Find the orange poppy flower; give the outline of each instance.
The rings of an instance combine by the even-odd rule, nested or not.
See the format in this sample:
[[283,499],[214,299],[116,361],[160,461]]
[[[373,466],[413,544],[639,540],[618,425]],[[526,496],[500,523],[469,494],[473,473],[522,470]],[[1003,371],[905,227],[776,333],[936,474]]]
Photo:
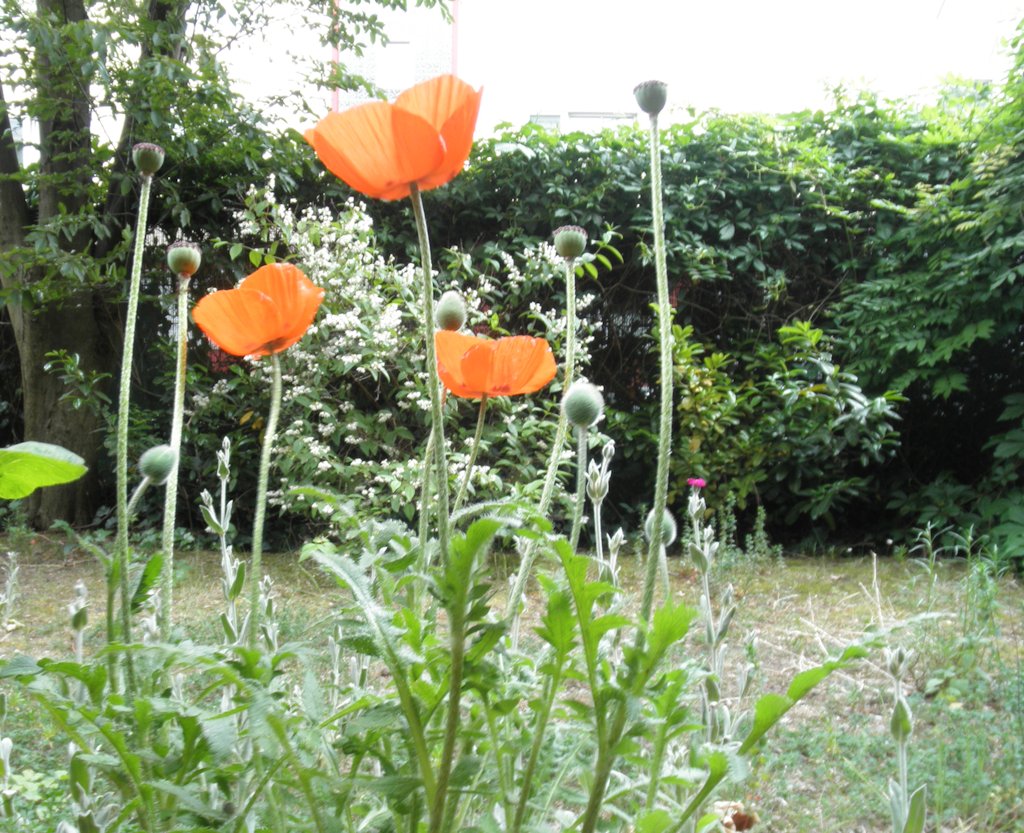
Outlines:
[[493,340],[443,330],[435,332],[435,344],[439,376],[447,389],[457,397],[474,398],[516,395],[535,392],[549,383],[556,373],[556,364],[549,345],[545,339],[526,336],[505,337]]
[[237,356],[263,356],[283,351],[300,340],[314,319],[325,292],[311,282],[301,270],[290,264],[278,263],[264,266],[243,280],[236,289],[213,292],[200,300],[193,309],[192,317],[197,326],[224,352]]
[[379,101],[358,106],[342,113],[330,113],[303,136],[327,168],[351,187],[369,197],[392,200],[409,196],[412,183],[423,191],[439,187],[457,176],[469,155],[482,93],[452,75],[444,75],[415,86],[399,95],[394,103]]

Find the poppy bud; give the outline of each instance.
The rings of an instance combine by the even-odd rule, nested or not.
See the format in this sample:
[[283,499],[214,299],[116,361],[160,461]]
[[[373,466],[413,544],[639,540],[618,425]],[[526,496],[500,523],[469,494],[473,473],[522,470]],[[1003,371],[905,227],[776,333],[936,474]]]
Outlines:
[[650,115],[657,115],[664,108],[667,98],[667,86],[664,82],[652,80],[640,83],[633,90],[636,100],[641,109]]
[[465,324],[467,312],[463,297],[457,292],[452,289],[443,293],[438,302],[435,312],[435,320],[438,327],[448,331],[457,331]]
[[602,414],[604,405],[604,401],[600,392],[594,385],[587,382],[578,381],[571,384],[563,399],[563,410],[570,423],[579,428],[587,428],[596,423]]
[[553,233],[554,246],[560,257],[570,260],[580,257],[584,252],[587,241],[586,231],[580,226],[564,226],[556,229]]
[[132,157],[134,164],[143,175],[151,175],[156,173],[161,167],[164,161],[165,153],[162,147],[151,143],[138,143],[133,146]]
[[[665,509],[662,517],[661,536],[661,544],[666,547],[670,546],[675,540],[677,536],[677,526],[674,518],[668,509]],[[653,537],[654,529],[654,510],[652,509],[648,514],[645,522],[644,529],[645,536],[649,541]]]
[[163,485],[168,479],[177,460],[177,453],[168,445],[157,445],[144,452],[139,461],[139,466],[144,476],[156,485]]
[[201,263],[201,251],[198,245],[190,242],[179,240],[169,246],[167,250],[167,262],[170,269],[175,274],[190,277],[197,271]]

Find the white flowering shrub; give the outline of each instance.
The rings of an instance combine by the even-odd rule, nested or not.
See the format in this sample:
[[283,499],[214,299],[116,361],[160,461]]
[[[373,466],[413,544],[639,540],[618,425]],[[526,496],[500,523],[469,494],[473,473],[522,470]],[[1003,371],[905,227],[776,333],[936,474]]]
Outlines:
[[[338,209],[309,209],[299,215],[275,199],[271,188],[251,190],[239,218],[239,237],[250,242],[253,265],[274,258],[292,261],[327,292],[318,317],[304,338],[283,355],[283,404],[269,499],[280,511],[314,519],[323,517],[315,501],[291,490],[305,485],[351,497],[366,513],[413,520],[417,507],[429,412],[417,266],[384,258],[375,243],[372,223],[361,204],[352,201]],[[438,255],[437,292],[455,288],[467,300],[467,328],[481,335],[529,334],[548,338],[559,357],[565,326],[562,310],[530,300],[554,281],[564,282],[564,267],[550,245],[542,245],[477,266],[463,253],[449,250]],[[481,500],[539,493],[561,394],[560,379],[535,395],[490,400],[480,454],[470,482],[470,499]],[[209,361],[194,371],[200,377],[191,387],[191,438],[198,448],[218,448],[222,432],[231,434],[237,455],[252,462],[234,469],[255,471],[270,375],[269,362],[236,361],[209,347]],[[460,484],[467,466],[478,403],[449,397],[445,409],[452,485]],[[585,367],[591,333],[584,323],[580,337],[580,366]],[[584,312],[594,295],[581,292]]]

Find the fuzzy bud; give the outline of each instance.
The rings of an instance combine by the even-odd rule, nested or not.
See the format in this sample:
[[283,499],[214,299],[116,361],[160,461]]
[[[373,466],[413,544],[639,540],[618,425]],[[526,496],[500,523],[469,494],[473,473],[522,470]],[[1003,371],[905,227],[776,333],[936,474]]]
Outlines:
[[170,269],[174,274],[189,277],[195,274],[201,263],[201,251],[198,245],[190,242],[179,240],[169,246],[167,250],[167,262]]
[[653,80],[639,83],[633,90],[637,103],[644,112],[650,115],[657,115],[665,106],[667,99],[667,85],[660,81]]
[[156,173],[161,167],[165,158],[165,152],[163,148],[155,144],[149,143],[138,143],[132,147],[132,158],[136,167],[143,175],[150,176]]
[[462,328],[465,323],[467,314],[465,302],[462,296],[453,289],[442,293],[435,310],[435,319],[437,326],[443,330],[456,331]]
[[568,260],[576,259],[584,253],[587,241],[587,232],[580,226],[563,226],[553,231],[553,239],[555,248],[558,255]]
[[897,742],[902,743],[909,739],[913,730],[913,722],[912,713],[909,705],[905,698],[901,696],[896,701],[890,723],[890,729],[893,736]]
[[[675,519],[668,509],[665,509],[662,517],[661,534],[661,545],[668,548],[675,540],[677,536],[677,527]],[[648,514],[645,522],[644,529],[645,537],[649,540],[653,539],[654,529],[654,510],[652,509]]]
[[156,485],[163,485],[169,478],[177,460],[177,456],[174,450],[168,445],[157,445],[144,452],[139,461],[139,466],[144,476]]
[[570,385],[563,399],[563,410],[570,423],[576,427],[585,429],[596,423],[603,413],[604,401],[600,392],[592,383],[577,381]]

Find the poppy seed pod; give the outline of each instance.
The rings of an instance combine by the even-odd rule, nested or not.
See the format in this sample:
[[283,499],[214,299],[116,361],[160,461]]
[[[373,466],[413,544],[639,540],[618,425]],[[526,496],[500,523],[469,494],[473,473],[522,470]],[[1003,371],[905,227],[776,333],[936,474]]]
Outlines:
[[603,397],[600,392],[592,383],[578,381],[571,384],[563,399],[563,410],[570,423],[579,428],[587,428],[596,423],[602,414],[604,405]]
[[133,162],[140,172],[145,175],[154,175],[161,167],[165,158],[165,152],[163,148],[155,144],[149,143],[138,143],[133,146],[132,153]]
[[[675,540],[677,536],[677,523],[669,510],[665,509],[662,517],[661,538],[661,545],[668,548]],[[644,528],[645,537],[649,540],[653,537],[654,529],[654,512],[653,509],[648,513],[645,523]]]
[[465,324],[467,312],[464,298],[455,290],[450,290],[443,293],[440,298],[435,311],[435,319],[437,326],[441,329],[449,331],[457,331]]
[[564,226],[557,229],[553,232],[554,246],[560,257],[570,260],[580,257],[584,252],[587,241],[586,231],[580,226]]
[[640,83],[633,90],[637,103],[643,111],[650,115],[657,115],[665,106],[667,99],[667,86],[664,82],[653,80]]
[[167,248],[167,262],[170,269],[175,274],[190,277],[197,271],[201,263],[201,251],[198,245],[185,241],[177,241]]
[[139,461],[139,466],[144,476],[156,485],[163,485],[169,477],[177,460],[177,453],[168,445],[157,445],[144,452]]

